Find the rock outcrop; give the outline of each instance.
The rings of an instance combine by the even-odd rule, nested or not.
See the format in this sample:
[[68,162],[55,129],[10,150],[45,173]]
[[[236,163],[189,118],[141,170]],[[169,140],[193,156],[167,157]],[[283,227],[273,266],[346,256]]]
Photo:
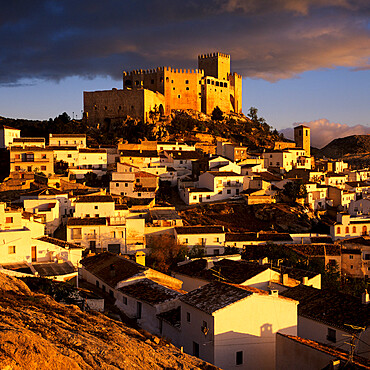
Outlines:
[[214,369],[216,368],[194,357],[182,353],[175,347],[150,335],[146,335],[119,322],[112,320],[97,312],[82,312],[77,306],[59,304],[50,297],[42,294],[32,293],[23,282],[15,278],[0,273],[0,370],[21,369],[34,370],[73,369]]

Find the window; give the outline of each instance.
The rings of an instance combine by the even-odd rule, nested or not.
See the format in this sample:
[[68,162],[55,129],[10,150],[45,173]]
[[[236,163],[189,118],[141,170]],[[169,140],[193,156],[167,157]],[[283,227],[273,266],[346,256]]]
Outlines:
[[353,259],[353,255],[349,255],[349,259]]
[[99,287],[99,281],[96,280],[96,287]]
[[345,231],[346,234],[350,233],[349,232],[349,226],[346,226]]
[[356,233],[356,226],[353,226],[352,231],[354,233]]
[[46,154],[42,154],[41,157],[41,159],[46,159]]
[[15,171],[19,171],[20,170],[20,166],[15,166]]
[[185,84],[189,84],[189,80],[185,80]]
[[107,291],[106,290],[106,288],[103,284],[102,287],[103,292]]
[[191,319],[190,314],[188,311],[186,316],[187,322],[191,322]]
[[141,319],[142,315],[142,304],[141,302],[137,302],[137,318],[140,319]]
[[219,249],[214,249],[214,255],[219,255],[220,253]]
[[41,166],[41,171],[46,171],[46,166]]
[[198,343],[193,341],[193,356],[198,357],[199,357],[199,345]]
[[84,217],[89,218],[90,216],[90,214],[86,214],[86,216]]
[[6,223],[13,223],[13,217],[6,217]]
[[95,217],[98,218],[99,216],[99,214],[95,214]]
[[79,228],[73,228],[72,231],[72,239],[81,239],[82,234],[81,230],[83,229]]
[[20,159],[20,154],[15,154],[15,159]]
[[352,266],[351,264],[350,269],[353,269],[353,265]]
[[98,206],[96,205],[95,204],[94,209],[98,209]]
[[184,241],[184,243],[188,243],[188,238],[185,238]]
[[231,189],[227,189],[227,194],[231,194]]
[[341,228],[339,227],[337,227],[337,234],[340,234],[341,232]]
[[109,291],[109,295],[113,298],[114,298],[114,292],[110,289]]
[[242,365],[243,363],[243,351],[240,351],[236,352],[236,365]]
[[327,340],[332,341],[330,342],[336,343],[336,330],[331,328],[328,328],[327,336]]
[[127,297],[123,296],[122,300],[123,298],[123,304],[127,305]]
[[68,154],[67,157],[70,158],[73,156],[70,154]]
[[119,183],[116,183],[116,187],[119,187]]
[[193,196],[193,200],[196,200],[198,198],[195,196]]
[[208,195],[207,194],[206,199],[210,199],[210,195]]
[[15,254],[16,252],[16,247],[14,246],[8,246],[8,254]]

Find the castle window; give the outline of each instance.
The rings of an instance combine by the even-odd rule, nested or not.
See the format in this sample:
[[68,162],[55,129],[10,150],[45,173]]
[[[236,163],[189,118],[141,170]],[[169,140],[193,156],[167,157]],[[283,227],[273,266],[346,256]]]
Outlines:
[[224,87],[223,82],[218,83],[220,84],[220,87],[223,87],[223,85]]
[[122,108],[122,106],[119,106],[118,109],[121,110]]
[[181,98],[181,95],[178,95],[178,98]]
[[152,79],[151,82],[151,84],[154,84],[154,79]]
[[186,87],[186,90],[189,90],[189,87]]
[[107,110],[107,106],[105,106],[104,109]]
[[208,78],[207,80],[207,84],[210,84],[210,80]]
[[189,84],[189,80],[185,80],[185,84]]
[[175,90],[175,87],[173,87],[173,90]]
[[215,86],[220,86],[219,82],[217,80],[215,84],[217,85]]
[[211,84],[214,85],[214,81],[212,79]]
[[160,82],[163,82],[164,81],[163,77],[160,77]]
[[225,81],[224,86],[225,87],[227,87],[227,83]]
[[136,87],[137,86],[140,84],[139,80],[136,80],[135,83]]
[[201,84],[201,80],[199,80],[199,84]]
[[171,83],[174,83],[173,79],[172,81],[171,79]]
[[132,81],[130,80],[126,80],[125,82],[125,86],[128,86],[126,87],[131,86],[132,86]]

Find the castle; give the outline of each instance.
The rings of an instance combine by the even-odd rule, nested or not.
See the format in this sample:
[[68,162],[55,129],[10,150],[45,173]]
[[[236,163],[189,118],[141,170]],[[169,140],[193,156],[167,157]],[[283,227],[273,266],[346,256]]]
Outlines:
[[123,90],[115,89],[103,91],[84,92],[84,117],[91,123],[107,122],[121,120],[127,116],[140,119],[147,123],[150,119],[150,113],[155,111],[161,115],[169,115],[173,109],[192,109],[210,114],[217,105],[224,112],[232,112],[241,113],[242,107],[242,76],[236,73],[230,74],[230,55],[219,53],[198,55],[198,69],[190,70],[174,69],[170,67],[161,67],[149,70],[136,70],[129,72],[123,72]]

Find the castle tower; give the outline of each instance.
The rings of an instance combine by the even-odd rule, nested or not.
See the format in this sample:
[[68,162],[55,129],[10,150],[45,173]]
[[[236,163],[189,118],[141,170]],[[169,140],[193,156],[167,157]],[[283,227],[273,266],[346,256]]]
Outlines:
[[306,156],[310,157],[310,128],[306,126],[302,125],[301,125],[294,128],[294,140],[297,146],[298,147],[302,148],[305,152]]
[[204,70],[205,76],[211,76],[216,78],[220,80],[228,80],[228,76],[230,73],[230,55],[225,54],[221,53],[211,53],[213,54],[199,55],[198,58],[198,68]]

